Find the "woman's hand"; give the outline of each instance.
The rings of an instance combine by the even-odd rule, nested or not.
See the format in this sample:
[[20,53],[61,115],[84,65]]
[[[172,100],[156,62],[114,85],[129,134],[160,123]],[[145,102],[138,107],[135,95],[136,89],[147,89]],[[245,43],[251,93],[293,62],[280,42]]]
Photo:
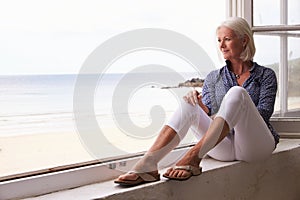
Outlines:
[[208,114],[209,112],[209,110],[207,106],[203,104],[202,99],[202,95],[197,90],[193,90],[193,91],[188,92],[183,98],[186,102],[192,104],[194,106],[199,105],[204,111],[205,112]]
[[202,104],[202,97],[200,93],[196,90],[194,90],[189,92],[188,91],[187,95],[186,95],[182,98],[188,103],[192,104],[194,106],[198,104],[199,106],[201,101]]

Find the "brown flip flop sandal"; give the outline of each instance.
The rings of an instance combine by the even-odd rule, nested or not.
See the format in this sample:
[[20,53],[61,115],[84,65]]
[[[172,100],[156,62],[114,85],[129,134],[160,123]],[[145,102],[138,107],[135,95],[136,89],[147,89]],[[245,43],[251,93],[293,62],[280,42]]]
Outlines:
[[113,182],[123,186],[136,186],[145,183],[153,182],[161,180],[160,179],[160,174],[156,171],[151,172],[147,172],[141,173],[133,171],[131,171],[126,174],[136,174],[138,176],[137,179],[133,180],[126,180],[120,179],[118,178]]
[[191,175],[184,177],[175,177],[164,174],[163,173],[163,177],[168,178],[172,180],[179,180],[181,181],[186,180],[193,176],[197,176],[201,174],[202,172],[202,167],[195,167],[190,165],[186,165],[184,166],[176,166],[171,169],[176,170],[184,170],[191,173],[189,174]]

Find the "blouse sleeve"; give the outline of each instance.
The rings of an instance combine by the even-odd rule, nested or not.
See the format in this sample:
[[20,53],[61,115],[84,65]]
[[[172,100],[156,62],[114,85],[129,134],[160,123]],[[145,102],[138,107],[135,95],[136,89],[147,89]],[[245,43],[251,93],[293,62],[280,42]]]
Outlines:
[[259,102],[258,103],[257,108],[260,114],[263,118],[267,122],[273,113],[276,96],[277,88],[277,80],[275,72],[271,69],[267,68],[263,74],[262,80],[260,86]]
[[204,84],[202,90],[202,101],[205,106],[207,106],[208,110],[209,110],[208,114],[210,117],[211,113],[211,109],[212,107],[211,103],[211,99],[209,89],[210,91],[209,87],[211,80],[211,72],[210,75],[209,73],[205,79]]

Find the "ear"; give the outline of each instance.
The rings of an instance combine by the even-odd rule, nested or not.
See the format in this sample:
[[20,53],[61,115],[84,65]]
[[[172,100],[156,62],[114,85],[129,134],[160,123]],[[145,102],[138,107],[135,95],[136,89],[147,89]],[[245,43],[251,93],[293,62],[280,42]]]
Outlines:
[[245,47],[249,41],[249,39],[247,35],[245,33],[243,40],[243,47]]

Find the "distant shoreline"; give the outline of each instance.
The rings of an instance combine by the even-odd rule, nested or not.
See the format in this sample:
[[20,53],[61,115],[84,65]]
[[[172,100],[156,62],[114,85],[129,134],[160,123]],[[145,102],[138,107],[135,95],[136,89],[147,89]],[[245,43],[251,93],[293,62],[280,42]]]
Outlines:
[[201,87],[199,88],[203,87],[204,79],[197,78],[193,78],[191,79],[186,81],[182,83],[180,83],[176,86],[166,86],[160,88],[162,89],[168,89],[175,88],[190,87]]

